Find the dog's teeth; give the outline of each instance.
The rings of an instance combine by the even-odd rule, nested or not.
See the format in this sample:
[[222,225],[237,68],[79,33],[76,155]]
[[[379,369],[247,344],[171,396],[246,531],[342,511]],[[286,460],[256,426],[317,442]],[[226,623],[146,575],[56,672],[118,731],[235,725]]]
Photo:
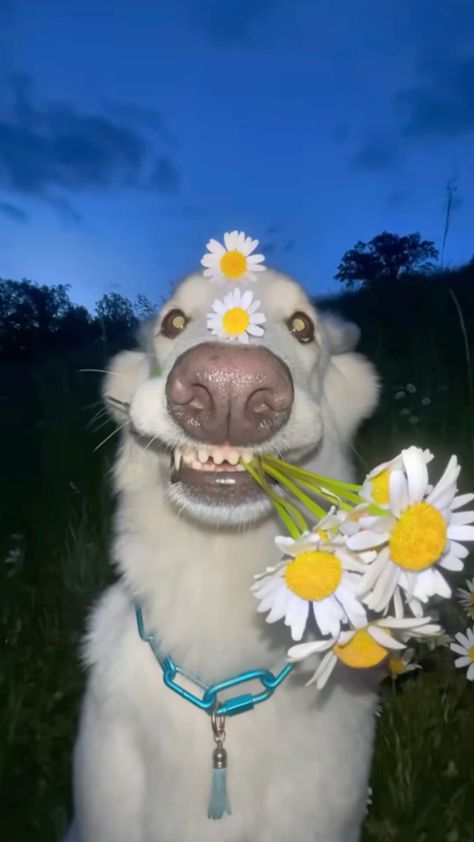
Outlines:
[[227,456],[227,460],[231,465],[236,466],[239,461],[240,456],[238,451],[236,450],[232,450],[228,452]]
[[253,459],[253,454],[252,450],[248,449],[244,449],[242,452],[241,457],[242,455],[242,461],[246,464],[250,463]]
[[183,451],[182,457],[185,464],[191,464],[193,460],[194,456],[194,452],[192,448],[186,447],[185,447]]
[[212,454],[212,458],[215,464],[220,465],[224,460],[224,456],[221,451],[216,449]]
[[174,466],[176,471],[178,471],[179,470],[182,457],[182,453],[180,449],[176,448],[174,452]]
[[199,461],[203,464],[207,462],[209,457],[208,447],[204,446],[198,449],[198,457]]

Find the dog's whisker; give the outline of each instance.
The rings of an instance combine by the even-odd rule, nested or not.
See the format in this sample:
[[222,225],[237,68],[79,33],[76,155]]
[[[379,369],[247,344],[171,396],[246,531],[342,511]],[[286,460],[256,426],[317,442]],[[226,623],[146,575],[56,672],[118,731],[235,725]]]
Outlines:
[[115,435],[126,427],[128,423],[128,421],[127,420],[124,424],[118,427],[114,430],[103,440],[94,448],[94,452],[98,451],[101,447]]
[[78,369],[82,373],[95,373],[108,374],[121,377],[125,377],[125,375],[119,372],[110,370],[90,368]]
[[111,395],[106,394],[108,395],[105,396],[105,400],[121,407],[124,407],[128,409],[130,408],[130,402],[128,401],[123,401]]

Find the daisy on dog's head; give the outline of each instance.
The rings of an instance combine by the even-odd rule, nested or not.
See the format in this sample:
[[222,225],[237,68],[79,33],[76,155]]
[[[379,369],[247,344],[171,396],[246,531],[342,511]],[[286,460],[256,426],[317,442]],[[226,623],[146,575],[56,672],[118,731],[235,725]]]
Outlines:
[[203,275],[214,282],[229,280],[234,281],[257,281],[256,273],[264,271],[266,267],[263,264],[265,259],[263,254],[253,254],[260,241],[247,236],[243,233],[236,230],[224,234],[224,245],[214,239],[209,240],[206,246],[208,250],[202,258],[200,263],[205,267]]

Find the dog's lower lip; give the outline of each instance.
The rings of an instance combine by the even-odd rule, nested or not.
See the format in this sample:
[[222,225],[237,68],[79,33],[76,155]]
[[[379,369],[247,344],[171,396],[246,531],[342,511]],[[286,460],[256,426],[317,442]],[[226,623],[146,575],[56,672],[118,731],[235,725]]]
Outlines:
[[222,499],[222,495],[229,496],[235,502],[253,497],[260,496],[262,492],[251,476],[247,471],[223,470],[218,472],[197,470],[181,462],[179,469],[173,468],[171,474],[171,483],[179,482],[195,493],[208,498]]

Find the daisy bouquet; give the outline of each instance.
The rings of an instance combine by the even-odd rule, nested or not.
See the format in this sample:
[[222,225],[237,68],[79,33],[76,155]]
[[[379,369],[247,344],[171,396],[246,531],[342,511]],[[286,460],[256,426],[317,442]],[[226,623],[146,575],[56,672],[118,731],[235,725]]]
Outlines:
[[[288,651],[289,660],[295,662],[319,653],[319,664],[311,680],[321,690],[338,662],[355,669],[375,667],[384,663],[393,676],[417,667],[411,660],[410,642],[443,639],[443,631],[430,614],[432,602],[451,598],[450,573],[462,571],[468,551],[464,543],[474,540],[474,509],[465,509],[474,499],[474,494],[458,494],[457,483],[460,471],[458,460],[453,455],[436,483],[429,476],[433,454],[414,446],[370,471],[361,485],[336,480],[267,455],[244,465],[271,500],[290,534],[275,538],[282,560],[258,575],[252,589],[258,601],[258,611],[267,615],[267,623],[282,621],[287,625],[293,642]],[[458,634],[451,646],[458,656],[455,666],[468,667],[468,678],[474,678],[474,629],[468,629],[466,635]],[[464,602],[471,599],[470,592],[458,592]]]

